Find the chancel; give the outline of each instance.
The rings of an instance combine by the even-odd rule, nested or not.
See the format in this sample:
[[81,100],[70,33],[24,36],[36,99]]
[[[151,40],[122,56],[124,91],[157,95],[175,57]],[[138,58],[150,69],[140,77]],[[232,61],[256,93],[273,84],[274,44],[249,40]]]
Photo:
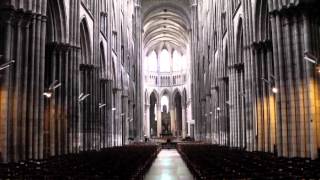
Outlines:
[[320,1],[318,0],[24,0],[0,0],[0,179],[164,179],[316,179],[320,179]]

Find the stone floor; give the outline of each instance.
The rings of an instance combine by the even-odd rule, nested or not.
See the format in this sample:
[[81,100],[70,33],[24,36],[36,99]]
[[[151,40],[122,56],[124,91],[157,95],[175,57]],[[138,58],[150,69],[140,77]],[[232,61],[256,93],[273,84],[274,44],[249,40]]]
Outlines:
[[169,149],[171,150],[161,150],[148,172],[146,173],[145,180],[194,180],[193,176],[189,170],[178,152],[174,149]]

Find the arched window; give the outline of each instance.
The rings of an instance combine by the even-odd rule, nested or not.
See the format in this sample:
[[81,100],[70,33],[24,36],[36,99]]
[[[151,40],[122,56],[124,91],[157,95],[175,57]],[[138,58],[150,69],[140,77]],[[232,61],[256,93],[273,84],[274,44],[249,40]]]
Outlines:
[[161,97],[161,112],[165,112],[164,111],[163,107],[166,106],[167,110],[168,113],[169,111],[169,99],[167,95],[165,95]]
[[152,51],[149,55],[147,59],[148,63],[148,67],[147,71],[151,71],[156,72],[157,70],[157,56],[155,52],[156,51]]
[[180,71],[184,68],[182,67],[183,65],[182,61],[182,57],[181,55],[178,51],[174,51],[173,56],[173,71]]
[[170,55],[168,51],[169,50],[163,49],[160,55],[160,72],[170,72],[171,69],[170,64]]

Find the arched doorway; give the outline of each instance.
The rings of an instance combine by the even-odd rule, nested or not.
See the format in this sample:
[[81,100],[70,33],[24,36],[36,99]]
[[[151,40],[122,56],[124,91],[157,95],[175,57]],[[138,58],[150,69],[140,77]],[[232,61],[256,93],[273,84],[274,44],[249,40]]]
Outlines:
[[182,100],[181,102],[182,98],[180,92],[177,92],[174,96],[175,116],[176,123],[175,123],[176,125],[175,132],[176,130],[175,134],[177,137],[181,137],[182,135]]
[[149,113],[150,113],[149,117],[150,125],[150,137],[157,136],[157,119],[156,115],[157,111],[157,105],[156,107],[157,101],[157,100],[156,96],[154,92],[152,92],[150,96],[150,109]]
[[90,105],[93,103],[93,89],[92,85],[93,73],[93,66],[89,64],[91,64],[91,49],[90,45],[91,43],[90,39],[88,23],[86,18],[82,18],[80,25],[80,45],[81,49],[80,72],[79,80],[80,86],[80,94],[79,98],[80,114],[79,124],[77,124],[79,130],[78,143],[78,147],[80,151],[82,150],[84,151],[89,150],[92,146],[93,142],[91,138],[92,136],[92,125],[93,127],[92,121],[94,113]]
[[161,97],[161,103],[160,101],[161,107],[161,135],[164,136],[171,136],[172,134],[172,130],[171,128],[172,126],[170,113],[169,100],[169,95],[167,91],[165,91]]
[[[66,43],[66,15],[64,9],[64,4],[62,0],[54,0],[52,1],[48,1],[47,12],[46,44],[46,48],[44,66],[44,77],[40,77],[44,84],[44,89],[40,91],[45,95],[44,102],[44,121],[39,123],[40,128],[35,128],[35,131],[31,128],[27,128],[26,136],[29,141],[26,142],[27,148],[27,154],[25,154],[27,158],[33,158],[32,151],[37,151],[36,149],[32,149],[33,142],[37,142],[37,140],[32,140],[37,137],[31,134],[37,134],[43,132],[43,136],[40,136],[41,140],[43,143],[43,157],[46,158],[50,156],[61,155],[59,154],[67,153],[68,146],[67,142],[68,134],[67,135],[68,117],[71,114],[75,113],[75,109],[70,111],[66,105],[68,100],[70,102],[66,97],[71,95],[68,86],[68,76],[73,76],[72,71],[66,71],[71,69],[72,66],[69,59],[71,53],[70,49]],[[42,64],[39,64],[35,71],[35,77],[39,75],[39,71]],[[30,127],[37,127],[37,124],[31,124],[34,122],[30,121],[26,124]]]

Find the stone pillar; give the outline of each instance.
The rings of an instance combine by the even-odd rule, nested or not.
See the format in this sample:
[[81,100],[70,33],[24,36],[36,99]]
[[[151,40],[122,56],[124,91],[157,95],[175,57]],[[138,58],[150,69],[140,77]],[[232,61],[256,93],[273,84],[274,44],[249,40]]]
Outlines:
[[162,131],[162,126],[161,111],[161,105],[159,101],[157,104],[157,135],[159,138]]
[[[315,96],[313,94],[315,90],[312,89],[314,85],[312,83],[314,77],[312,67],[313,65],[310,63],[308,63],[305,68],[306,72],[307,92],[308,92],[307,97],[308,104],[307,107],[307,114],[308,114],[306,122],[306,128],[308,132],[306,135],[306,140],[307,144],[306,149],[307,153],[307,157],[311,157],[312,159],[316,159],[318,155],[317,153],[316,138],[317,137],[316,132],[316,119],[315,115],[316,115],[315,101],[313,96]],[[304,46],[305,52],[311,52],[312,48],[311,47],[311,32],[310,27],[311,29],[310,17],[307,16],[309,15],[304,14],[303,17],[303,26],[304,42]]]
[[143,78],[142,57],[142,23],[141,4],[141,0],[135,0],[135,17],[136,17],[135,21],[136,36],[135,43],[134,48],[135,46],[136,66],[136,73],[137,71],[136,78],[136,93],[137,91],[136,98],[136,113],[137,127],[135,127],[137,131],[137,139],[142,139],[143,137],[142,133],[143,121],[142,123],[143,115],[143,82],[144,78]]
[[126,96],[122,96],[122,103],[125,103],[123,104],[122,105],[122,109],[123,107],[121,116],[122,130],[122,145],[128,144],[128,137],[129,139],[128,132],[129,134],[128,127],[128,119],[127,121],[128,113],[128,96],[124,95]]
[[170,124],[171,128],[172,135],[175,136],[176,136],[176,107],[173,105],[171,105],[169,109],[171,122]]
[[[6,163],[9,159],[8,158],[8,133],[9,135],[8,122],[9,94],[9,87],[10,73],[8,69],[1,72],[2,77],[1,78],[1,82],[0,86],[1,90],[0,92],[1,100],[0,105],[1,103],[0,110],[0,138],[1,146],[0,144],[1,155],[2,161]],[[4,62],[10,61],[11,59],[11,42],[12,20],[12,14],[10,13],[6,19],[4,24],[5,24],[5,36],[4,43],[5,41],[4,54]]]
[[182,108],[182,138],[185,138],[187,136],[186,129],[189,127],[186,126],[187,120],[187,116],[186,112],[187,112],[185,105],[183,105]]
[[150,131],[151,130],[150,127],[150,104],[145,104],[145,112],[144,110],[145,114],[145,119],[146,119],[145,121],[146,125],[145,123],[145,128],[144,132],[145,132],[144,134],[148,137],[150,137],[151,136]]

